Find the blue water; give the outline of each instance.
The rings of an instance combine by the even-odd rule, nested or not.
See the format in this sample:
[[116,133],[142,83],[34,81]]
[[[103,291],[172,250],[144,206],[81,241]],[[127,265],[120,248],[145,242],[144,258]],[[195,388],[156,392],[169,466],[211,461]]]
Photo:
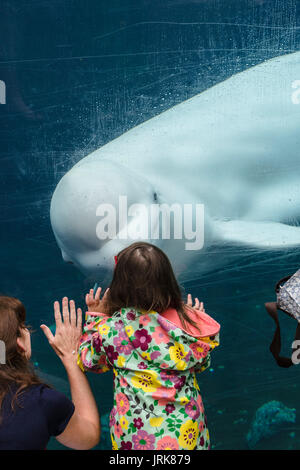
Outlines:
[[[7,103],[0,106],[0,135],[1,157],[0,188],[1,251],[0,260],[1,274],[0,291],[21,298],[27,308],[29,322],[36,330],[33,336],[33,360],[39,370],[60,390],[69,393],[64,370],[39,329],[40,323],[52,324],[52,302],[67,294],[83,307],[85,290],[91,286],[85,278],[71,266],[63,263],[50,226],[49,211],[51,196],[60,178],[80,159],[129,129],[238,72],[272,57],[299,50],[300,11],[295,0],[78,0],[18,0],[2,2],[0,6],[0,78],[7,84]],[[270,400],[279,400],[291,408],[299,408],[298,390],[300,385],[299,369],[295,366],[288,370],[278,368],[268,349],[274,328],[263,307],[264,301],[274,300],[273,287],[277,280],[299,268],[299,250],[263,254],[249,251],[237,251],[235,262],[217,273],[213,272],[184,286],[186,290],[204,300],[206,308],[222,325],[221,346],[213,353],[211,369],[198,378],[207,414],[213,449],[247,449],[246,436],[256,409]],[[89,376],[101,413],[105,417],[112,404],[112,377],[110,373],[101,376]],[[298,449],[300,444],[300,434],[297,422],[283,432],[260,443],[259,448]],[[295,327],[293,320],[282,318],[284,354],[289,354]],[[99,448],[111,448],[106,433]],[[62,448],[53,439],[48,448]]]

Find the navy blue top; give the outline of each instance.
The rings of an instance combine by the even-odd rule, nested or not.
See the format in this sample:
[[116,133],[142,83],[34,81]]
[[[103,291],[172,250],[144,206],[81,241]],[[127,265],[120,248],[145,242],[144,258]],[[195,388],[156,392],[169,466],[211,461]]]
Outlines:
[[38,450],[45,449],[50,437],[59,435],[64,431],[75,410],[74,404],[63,394],[42,384],[31,386],[18,397],[18,402],[22,407],[15,405],[15,411],[12,411],[11,404],[12,394],[10,393],[5,396],[0,413],[1,418],[0,427],[0,450]]

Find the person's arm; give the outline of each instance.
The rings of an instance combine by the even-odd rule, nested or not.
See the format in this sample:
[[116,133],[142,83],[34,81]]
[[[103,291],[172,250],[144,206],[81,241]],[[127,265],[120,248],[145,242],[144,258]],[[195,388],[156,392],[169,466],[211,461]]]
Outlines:
[[64,432],[57,436],[56,439],[65,446],[80,450],[89,449],[95,446],[99,443],[101,430],[100,425],[100,420],[98,410],[86,376],[81,370],[76,363],[70,361],[70,364],[65,363],[65,368],[67,373],[71,391],[72,400],[75,405],[75,411]]
[[107,353],[104,349],[102,343],[102,335],[107,334],[111,327],[111,318],[106,314],[107,308],[107,299],[108,289],[106,290],[102,299],[100,297],[101,287],[98,287],[95,296],[92,288],[89,293],[86,294],[87,311],[82,336],[80,340],[78,359],[77,363],[82,370],[98,373],[103,373],[111,369],[113,365],[108,361]]
[[[197,362],[195,365],[194,370],[195,373],[200,373],[209,368],[211,364],[211,352],[215,347],[219,346],[219,333],[211,336],[203,336],[196,341],[192,346],[193,355]],[[205,311],[203,302],[199,302],[199,298],[195,298],[195,306],[192,305],[192,298],[191,294],[188,294],[187,299],[187,306],[196,310],[206,313]]]
[[71,448],[80,450],[89,449],[97,445],[100,439],[100,422],[98,410],[95,401],[85,374],[81,371],[77,364],[77,358],[79,341],[82,331],[82,314],[81,309],[77,309],[77,315],[74,301],[70,300],[70,312],[69,314],[68,299],[65,297],[62,302],[63,310],[63,322],[61,315],[59,302],[54,302],[54,311],[56,327],[55,337],[46,325],[40,325],[51,346],[61,360],[66,370],[68,376],[71,392],[72,400],[75,406],[75,411],[65,429],[60,435],[56,436],[57,440],[64,445]]
[[211,363],[211,357],[210,353],[207,353],[206,357],[201,360],[194,368],[194,372],[196,373],[200,373],[204,371],[205,370],[210,367]]

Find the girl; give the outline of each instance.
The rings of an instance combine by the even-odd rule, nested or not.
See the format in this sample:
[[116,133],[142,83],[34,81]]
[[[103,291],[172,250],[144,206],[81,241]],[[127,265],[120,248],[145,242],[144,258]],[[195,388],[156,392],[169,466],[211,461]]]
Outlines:
[[56,327],[56,333],[54,337],[49,328],[44,325],[41,326],[55,352],[60,358],[67,372],[70,384],[73,403],[66,397],[43,383],[34,372],[30,364],[31,350],[30,333],[25,323],[26,313],[24,306],[18,299],[12,297],[0,296],[0,339],[5,345],[5,364],[0,363],[0,450],[32,450],[45,449],[51,436],[55,436],[58,441],[64,445],[76,449],[89,449],[98,443],[100,434],[99,419],[97,408],[86,378],[76,364],[79,339],[81,335],[81,310],[76,311],[74,302],[70,300],[70,313],[67,298],[63,298],[63,321],[61,317],[59,302],[55,302],[54,306]]
[[209,449],[209,437],[203,405],[195,375],[210,366],[210,351],[219,344],[218,336],[220,325],[207,315],[197,300],[193,311],[191,295],[188,296],[188,305],[183,304],[179,288],[168,258],[159,248],[148,243],[137,242],[124,249],[115,257],[116,265],[111,284],[100,301],[100,287],[94,297],[92,289],[86,297],[88,310],[79,349],[78,363],[82,370],[89,370],[100,373],[112,368],[114,372],[114,405],[110,415],[111,436],[113,449],[128,450]]

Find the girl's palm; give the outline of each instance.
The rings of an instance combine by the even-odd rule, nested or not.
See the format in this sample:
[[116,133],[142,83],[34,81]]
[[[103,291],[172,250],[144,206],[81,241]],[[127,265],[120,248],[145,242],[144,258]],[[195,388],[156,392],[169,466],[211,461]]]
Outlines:
[[86,294],[85,300],[87,305],[88,311],[92,311],[100,313],[104,313],[106,312],[107,304],[107,296],[109,288],[107,288],[101,300],[100,296],[102,288],[100,287],[99,287],[94,296],[94,290],[90,288],[90,292]]
[[205,313],[204,305],[203,302],[199,302],[199,299],[197,298],[195,298],[195,304],[193,307],[192,302],[192,298],[191,294],[188,294],[187,299],[187,305],[191,308],[201,311]]

